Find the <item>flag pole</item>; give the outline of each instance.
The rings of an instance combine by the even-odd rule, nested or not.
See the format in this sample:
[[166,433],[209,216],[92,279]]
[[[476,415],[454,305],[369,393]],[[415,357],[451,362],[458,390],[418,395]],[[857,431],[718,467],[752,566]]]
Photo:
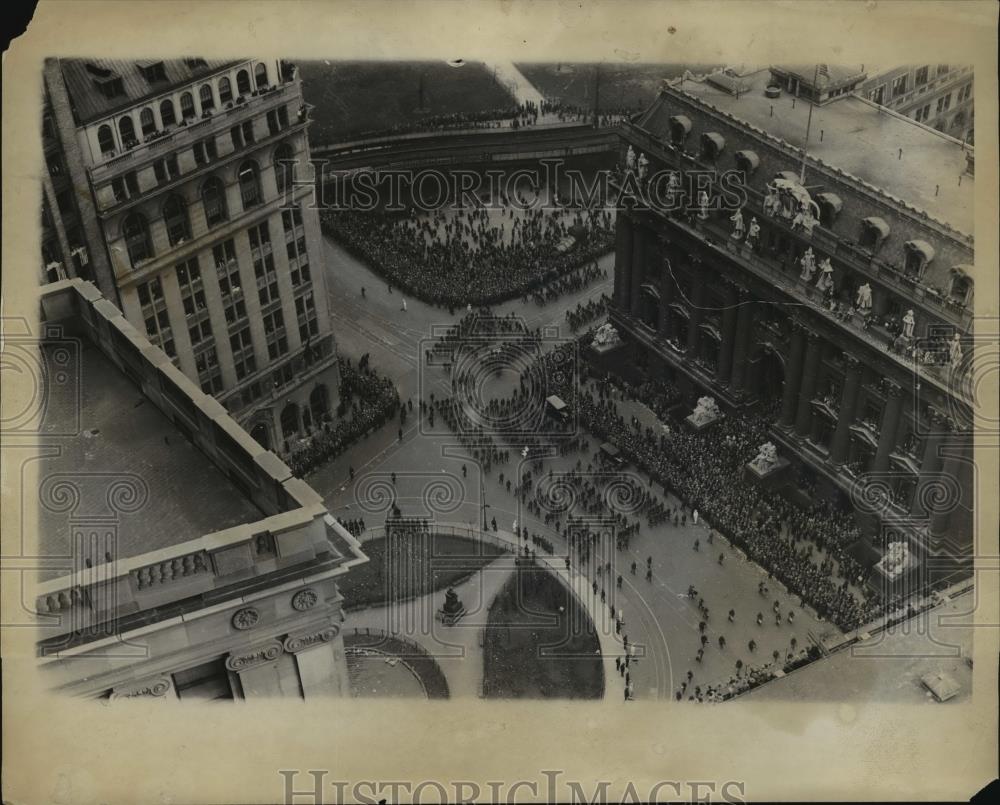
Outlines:
[[805,187],[805,176],[807,149],[811,125],[811,121],[815,99],[818,91],[818,69],[819,65],[817,63],[814,73],[814,81],[810,98],[810,104],[807,121],[807,126],[803,148],[801,169],[800,172],[800,184]]

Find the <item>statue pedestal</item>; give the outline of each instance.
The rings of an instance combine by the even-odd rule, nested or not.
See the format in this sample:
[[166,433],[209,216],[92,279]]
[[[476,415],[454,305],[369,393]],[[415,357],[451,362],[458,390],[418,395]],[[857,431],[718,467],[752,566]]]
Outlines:
[[905,560],[900,567],[898,567],[894,573],[890,573],[886,568],[882,560],[874,565],[876,576],[884,582],[880,587],[881,590],[890,589],[894,586],[906,581],[919,566],[919,560],[912,553],[908,553]]
[[452,588],[447,592],[444,605],[437,613],[437,617],[444,625],[453,626],[466,614],[466,609]]
[[784,484],[790,471],[790,461],[783,457],[779,456],[773,465],[764,471],[760,470],[754,462],[748,462],[745,467],[748,478],[753,482],[769,488],[775,488]]
[[613,344],[590,345],[589,350],[590,362],[598,374],[602,377],[616,369],[620,370],[625,360],[624,350],[626,346],[625,342],[619,341]]
[[712,427],[722,419],[721,415],[709,418],[696,418],[694,414],[690,414],[684,420],[689,429],[695,432],[702,432]]

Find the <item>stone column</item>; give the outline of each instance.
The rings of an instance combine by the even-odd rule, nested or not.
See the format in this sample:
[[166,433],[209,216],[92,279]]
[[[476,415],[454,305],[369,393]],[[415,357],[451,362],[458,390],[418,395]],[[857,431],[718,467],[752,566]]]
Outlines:
[[853,356],[847,355],[846,361],[845,381],[841,401],[839,416],[833,438],[830,455],[831,460],[836,464],[842,464],[847,458],[850,433],[850,426],[854,423],[862,376],[862,366],[859,360]]
[[733,351],[736,335],[736,325],[738,313],[737,304],[739,300],[737,286],[727,282],[724,289],[725,307],[722,313],[722,327],[720,349],[716,379],[721,385],[729,384],[732,369]]
[[346,661],[343,655],[343,641],[339,634],[340,630],[339,626],[333,623],[289,636],[283,641],[284,650],[294,656],[303,696],[307,699],[317,696],[349,695]]
[[822,340],[818,333],[809,331],[808,336],[808,342],[803,367],[803,374],[796,418],[795,432],[801,439],[810,435],[810,427],[812,416],[811,402],[814,395],[818,376],[819,365],[822,354]]
[[[941,474],[945,479],[942,484],[943,490],[957,490],[959,495],[972,493],[964,491],[959,481],[960,469],[965,460],[964,455],[967,446],[960,444],[950,444],[945,446],[946,455],[944,459]],[[941,503],[931,515],[929,531],[931,536],[939,539],[948,536],[953,511],[961,504],[961,497],[954,501],[946,491],[941,497]],[[953,483],[946,479],[954,479]]]
[[740,294],[738,299],[741,303],[738,311],[735,340],[732,361],[732,374],[730,386],[732,391],[737,394],[741,394],[745,391],[747,362],[749,354],[753,319],[753,305],[749,303],[746,294]]
[[[670,306],[673,302],[675,283],[672,275],[671,264],[668,257],[664,256],[661,263],[660,288],[660,314],[658,335],[662,338],[666,338],[670,331]],[[665,245],[663,251],[667,250]]]
[[250,699],[264,697],[276,697],[282,695],[281,680],[277,664],[283,653],[282,644],[275,639],[249,648],[232,652],[226,660],[226,668],[238,676],[244,699]]
[[886,407],[881,423],[879,439],[875,456],[871,470],[876,473],[885,473],[889,466],[889,455],[896,448],[900,426],[903,401],[903,388],[895,383],[889,383]]
[[806,332],[800,323],[793,321],[789,356],[786,366],[785,379],[779,424],[785,428],[791,428],[795,423],[795,418],[803,367],[806,344]]
[[632,253],[633,245],[633,229],[631,219],[625,214],[617,215],[616,236],[615,294],[615,302],[622,312],[628,312],[631,292]]
[[934,409],[929,409],[928,414],[925,418],[924,425],[928,432],[925,438],[923,454],[920,470],[910,511],[911,516],[922,517],[926,515],[927,511],[921,500],[922,495],[927,486],[939,482],[935,476],[940,472],[943,463],[940,453],[941,446],[947,436],[948,424],[947,418],[942,414]]
[[705,294],[705,280],[702,272],[703,268],[699,263],[695,266],[689,322],[687,353],[692,358],[698,355],[698,349],[700,333],[699,326],[702,320]]
[[646,258],[648,233],[644,226],[637,226],[633,233],[633,242],[630,287],[629,309],[631,316],[637,319],[641,312],[641,287],[644,276],[644,266]]

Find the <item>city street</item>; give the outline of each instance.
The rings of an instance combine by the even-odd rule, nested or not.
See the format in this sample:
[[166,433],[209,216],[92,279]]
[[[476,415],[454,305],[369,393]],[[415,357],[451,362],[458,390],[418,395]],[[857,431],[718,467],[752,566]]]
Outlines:
[[[709,545],[706,523],[692,524],[689,511],[687,525],[642,526],[627,552],[618,552],[612,575],[623,575],[622,590],[617,593],[607,584],[608,603],[623,611],[626,634],[639,660],[630,670],[637,698],[673,698],[692,672],[684,697],[701,687],[723,683],[736,673],[736,660],[748,667],[770,662],[776,649],[784,660],[794,636],[799,651],[810,645],[810,637],[838,633],[831,624],[820,621],[775,582],[768,582],[770,593],[765,599],[757,590],[767,574],[718,537]],[[364,489],[374,481],[386,482],[396,472],[396,501],[405,516],[437,516],[438,520],[478,525],[481,520],[480,480],[484,486],[488,521],[495,517],[499,528],[510,531],[515,523],[552,541],[557,558],[566,553],[566,542],[554,530],[522,509],[517,498],[508,492],[497,467],[485,476],[439,419],[432,430],[416,416],[409,418],[400,444],[396,422],[389,424],[307,478],[336,517],[363,517],[368,525],[381,525],[386,511],[370,501]],[[413,398],[415,413],[419,411],[421,341],[430,336],[431,328],[457,321],[466,311],[456,311],[455,316],[410,299],[404,314],[398,292],[389,293],[385,282],[328,238],[325,243],[335,329],[341,354],[355,361],[367,352],[375,369],[393,378],[404,402]],[[557,327],[565,334],[565,310],[610,290],[604,281],[545,306],[527,305],[527,326]],[[428,511],[425,495],[427,484],[443,479],[454,492],[446,513]],[[599,445],[591,438],[588,452],[545,459],[545,471],[569,472],[579,459],[585,469]],[[703,633],[709,638],[700,664],[695,657],[700,644],[698,607],[685,593],[693,584],[711,612]],[[443,367],[425,369],[425,393],[450,394],[449,376]],[[526,306],[517,299],[495,309],[497,314],[522,313]],[[652,491],[673,508],[679,502],[656,487]],[[772,609],[776,600],[783,615],[781,626],[776,626]],[[516,477],[516,449],[504,477]],[[647,558],[652,557],[653,581],[643,578]],[[624,472],[646,486],[649,481],[627,466]],[[611,679],[606,694],[616,697],[621,686]],[[599,262],[610,270],[614,259],[610,254]],[[794,608],[795,625],[787,623],[787,613]],[[643,409],[641,419],[651,421],[653,413]],[[628,571],[633,561],[640,567],[636,576]],[[756,624],[757,612],[765,614],[762,627]],[[357,473],[353,484],[349,480],[349,466]],[[731,608],[736,612],[734,623],[726,615]],[[751,639],[757,643],[753,652],[747,646]],[[629,415],[638,409],[628,404]]]

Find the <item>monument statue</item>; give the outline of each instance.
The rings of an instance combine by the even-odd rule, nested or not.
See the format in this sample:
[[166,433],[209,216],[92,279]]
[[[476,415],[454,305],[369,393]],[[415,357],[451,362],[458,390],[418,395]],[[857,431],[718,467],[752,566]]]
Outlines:
[[720,410],[714,398],[710,396],[702,396],[699,400],[692,414],[692,423],[700,426],[719,419],[722,415]]
[[730,237],[735,240],[742,240],[745,233],[745,225],[743,215],[741,209],[737,209],[735,213],[730,218],[730,220],[733,224],[733,230]]
[[872,307],[872,290],[870,285],[866,282],[858,288],[856,299],[856,306],[859,311],[863,313],[869,313]]
[[751,217],[751,219],[747,236],[747,243],[752,246],[756,246],[760,231],[760,227],[757,221],[756,217]]
[[778,461],[777,449],[772,442],[766,442],[760,446],[758,454],[751,462],[751,466],[755,469],[762,475],[767,473],[777,465]]
[[671,198],[681,189],[681,182],[679,174],[675,171],[671,171],[669,175],[667,191],[668,189],[668,194]]
[[636,166],[636,157],[635,152],[631,144],[629,146],[626,153],[626,166],[629,171],[633,171]]
[[908,309],[902,320],[902,335],[909,339],[913,339],[915,324],[915,318],[913,309]]
[[609,322],[604,324],[596,330],[592,344],[593,347],[602,347],[612,346],[620,342],[620,337],[615,327]]
[[800,275],[800,279],[806,282],[811,280],[816,270],[815,257],[811,247],[808,247],[800,261],[802,268]]
[[699,218],[703,220],[708,219],[709,216],[708,209],[709,198],[707,193],[702,189],[698,194]]
[[453,625],[464,615],[466,611],[453,587],[446,591],[444,606],[439,611],[439,618],[447,625]]

